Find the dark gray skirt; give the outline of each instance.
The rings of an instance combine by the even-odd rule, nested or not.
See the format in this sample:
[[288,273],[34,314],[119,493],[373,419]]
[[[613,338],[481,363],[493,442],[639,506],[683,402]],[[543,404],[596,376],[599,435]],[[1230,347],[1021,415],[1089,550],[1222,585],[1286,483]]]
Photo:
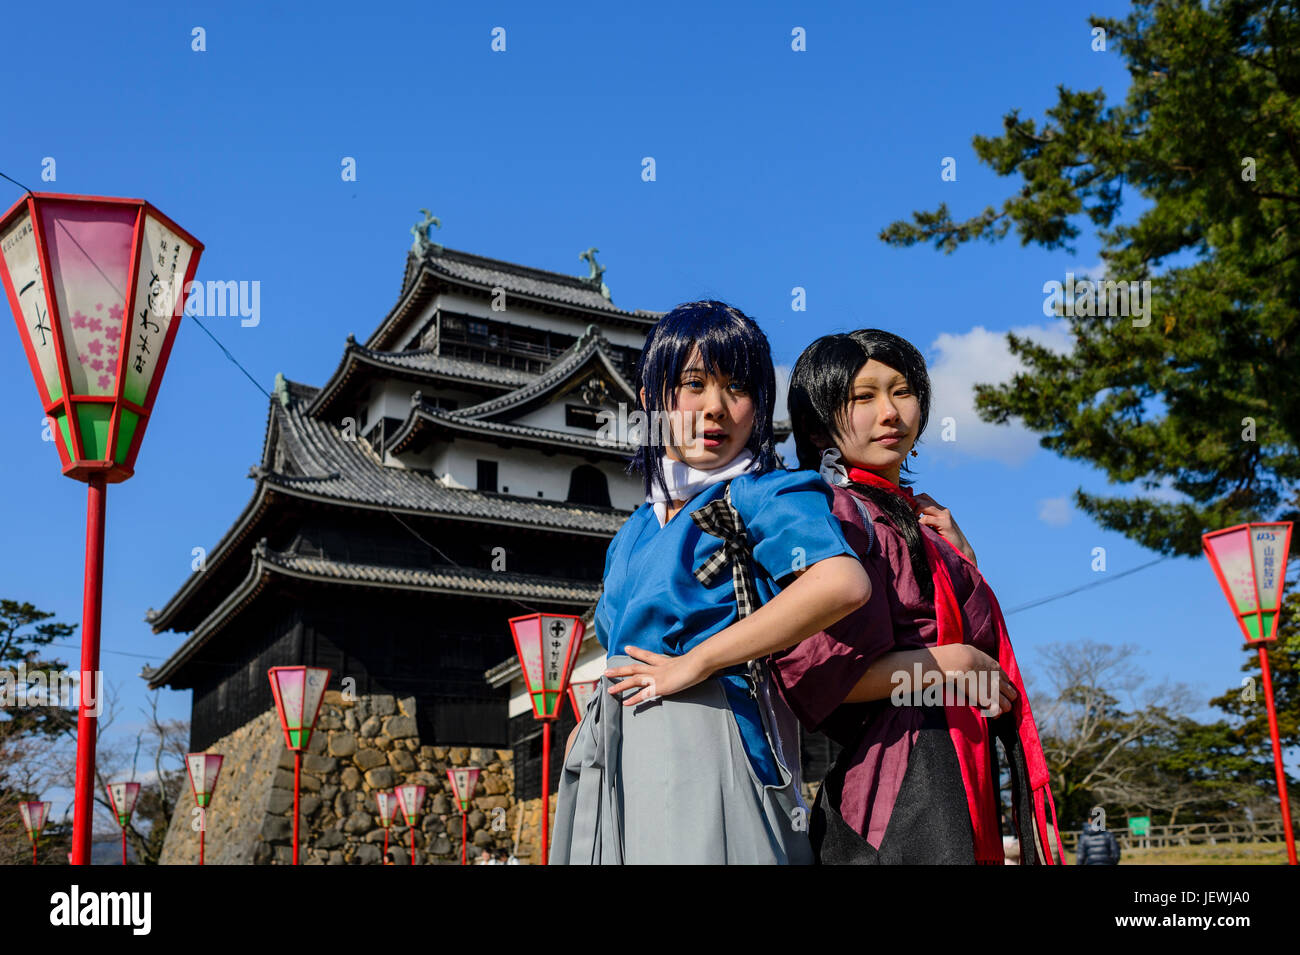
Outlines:
[[[608,690],[613,681],[603,676],[588,705],[560,778],[549,860],[551,864],[812,864],[813,858],[807,830],[809,811],[799,792],[797,725],[782,718],[783,701],[776,701],[765,670],[761,670],[760,708],[782,783],[765,786],[754,772],[720,681],[713,677],[681,693],[625,708]],[[638,662],[619,654],[608,659],[610,668]]]

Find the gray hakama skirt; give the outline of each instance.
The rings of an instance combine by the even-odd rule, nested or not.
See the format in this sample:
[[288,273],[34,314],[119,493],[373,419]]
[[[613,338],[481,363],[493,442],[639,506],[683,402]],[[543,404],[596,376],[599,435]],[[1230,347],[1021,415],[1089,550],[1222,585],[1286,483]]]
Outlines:
[[[773,691],[765,670],[761,672],[759,706],[782,784],[764,786],[754,771],[720,681],[713,677],[685,691],[626,708],[608,689],[615,682],[603,676],[588,705],[560,778],[549,864],[813,864],[807,829],[809,811],[799,792],[797,726],[781,699],[773,709]],[[607,661],[610,668],[639,662],[618,654]]]

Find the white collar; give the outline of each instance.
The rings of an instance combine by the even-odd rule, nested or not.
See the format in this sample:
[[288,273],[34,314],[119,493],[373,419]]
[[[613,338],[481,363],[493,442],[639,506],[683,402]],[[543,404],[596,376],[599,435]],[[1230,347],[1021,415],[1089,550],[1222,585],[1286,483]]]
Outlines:
[[831,447],[822,452],[819,468],[819,473],[825,481],[833,486],[843,486],[851,482],[842,460],[842,456],[837,447]]
[[667,495],[654,481],[646,499],[646,503],[651,503],[661,528],[666,525],[667,504],[673,500],[688,501],[709,486],[735,477],[750,470],[755,462],[753,453],[746,447],[729,464],[713,469],[699,469],[670,457],[664,452],[661,457],[661,465],[668,491]]

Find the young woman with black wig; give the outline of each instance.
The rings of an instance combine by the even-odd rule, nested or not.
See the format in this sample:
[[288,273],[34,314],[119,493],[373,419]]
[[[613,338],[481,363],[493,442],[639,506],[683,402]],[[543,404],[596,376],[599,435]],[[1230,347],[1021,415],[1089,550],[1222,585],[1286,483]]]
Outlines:
[[[812,863],[799,775],[798,725],[762,662],[768,655],[820,631],[868,600],[867,575],[831,509],[832,491],[816,472],[779,468],[772,428],[775,382],[767,339],[753,320],[725,302],[703,301],[682,304],[661,318],[647,338],[637,369],[640,411],[651,416],[651,428],[628,466],[643,475],[647,500],[626,521],[608,548],[601,596],[594,614],[596,637],[607,652],[608,668],[568,743],[557,801],[550,863]],[[888,695],[887,669],[911,663],[907,654],[884,656],[873,665],[879,694]],[[669,434],[654,433],[654,416],[668,414]]]
[[[925,494],[914,494],[903,474],[930,417],[930,383],[922,355],[906,340],[877,328],[821,337],[805,350],[793,369],[788,402],[800,467],[819,470],[834,492],[833,508],[871,581],[871,598],[856,610],[815,635],[772,656],[773,675],[789,705],[807,727],[824,732],[844,748],[820,789],[811,814],[810,836],[818,861],[827,864],[1001,864],[1003,860],[995,737],[1002,740],[1010,765],[1013,818],[1024,864],[1056,863],[1060,852],[1049,841],[1047,811],[1052,807],[1046,765],[997,599],[976,566],[974,551],[949,512]],[[882,667],[880,663],[910,651],[928,658],[925,667]],[[928,676],[936,668],[950,678],[937,688]]]

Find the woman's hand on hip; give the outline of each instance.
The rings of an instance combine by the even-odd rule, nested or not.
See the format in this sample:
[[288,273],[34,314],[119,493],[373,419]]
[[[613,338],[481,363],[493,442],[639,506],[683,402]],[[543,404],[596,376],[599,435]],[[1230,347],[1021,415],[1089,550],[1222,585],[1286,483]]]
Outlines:
[[623,652],[641,662],[607,669],[605,675],[612,678],[625,678],[609,688],[608,692],[615,694],[640,687],[640,691],[621,701],[624,706],[630,706],[662,696],[668,696],[700,683],[710,675],[709,671],[700,664],[698,657],[689,652],[681,656],[667,656],[628,645]]

